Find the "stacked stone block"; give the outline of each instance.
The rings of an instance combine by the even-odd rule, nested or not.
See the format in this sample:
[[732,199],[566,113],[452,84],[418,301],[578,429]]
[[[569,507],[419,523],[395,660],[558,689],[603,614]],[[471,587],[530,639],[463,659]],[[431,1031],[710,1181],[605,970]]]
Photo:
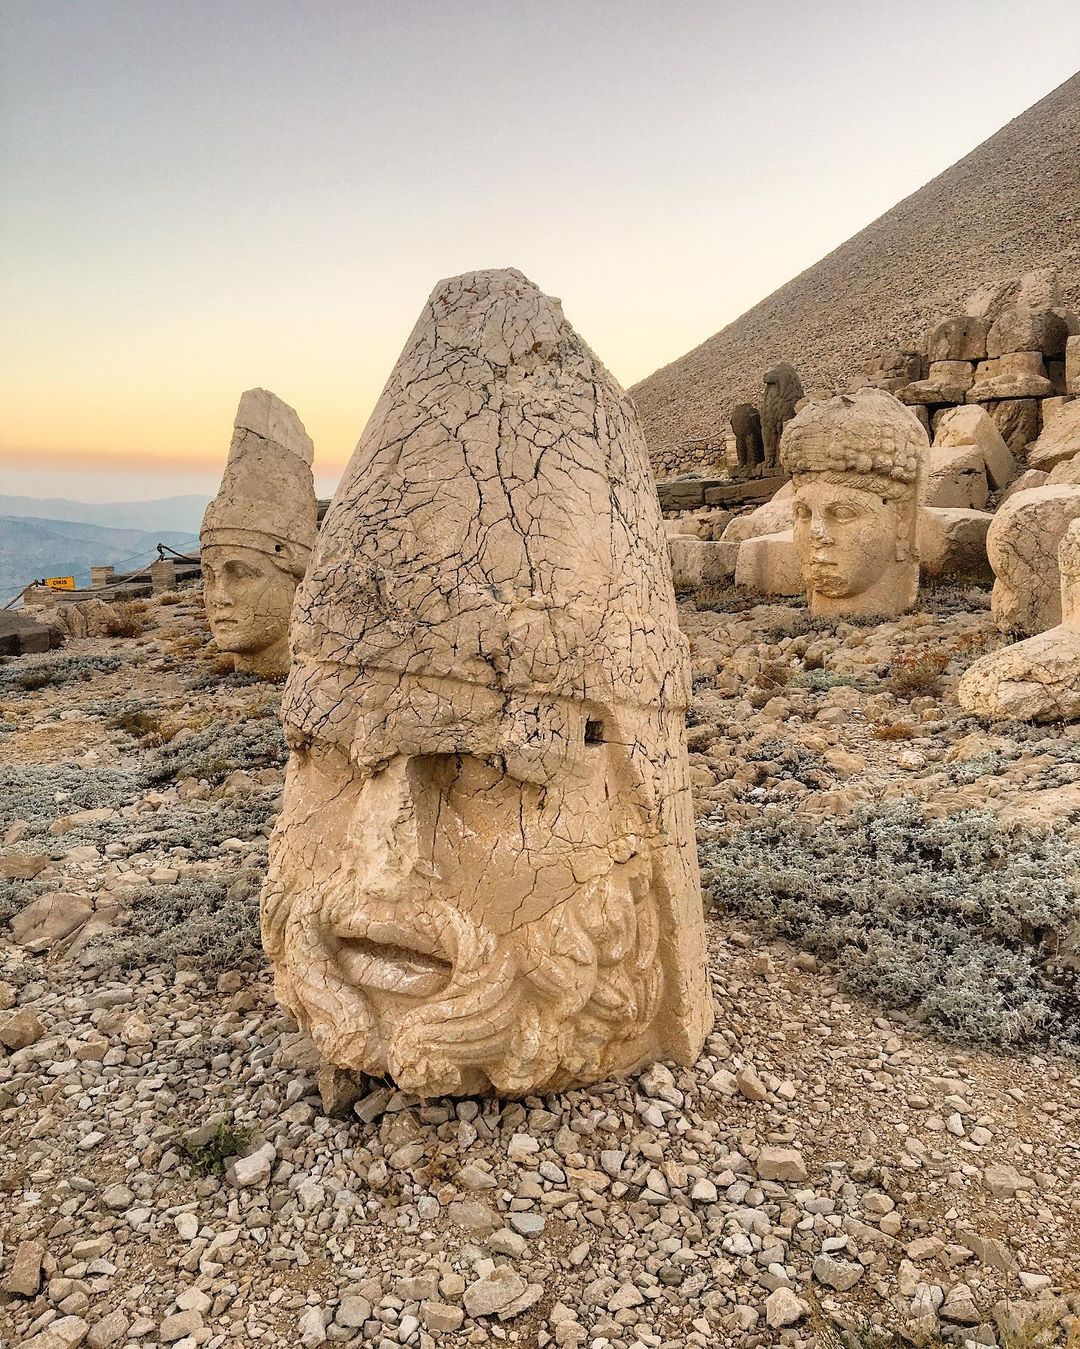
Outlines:
[[1037,278],[1022,278],[1010,289],[970,297],[967,314],[946,316],[931,328],[920,351],[906,352],[894,347],[874,355],[866,365],[864,383],[893,392],[901,401],[911,406],[931,434],[942,411],[964,404],[978,405],[986,409],[1012,452],[1022,456],[1026,446],[1036,439],[1045,425],[1044,400],[1073,397],[1080,391],[1080,318],[1058,306],[1056,281],[1040,273]]

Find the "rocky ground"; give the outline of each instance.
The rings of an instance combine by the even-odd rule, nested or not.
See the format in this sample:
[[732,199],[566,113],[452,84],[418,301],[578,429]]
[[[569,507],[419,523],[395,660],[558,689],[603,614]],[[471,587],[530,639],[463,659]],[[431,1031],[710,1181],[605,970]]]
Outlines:
[[952,696],[961,668],[996,641],[982,593],[929,595],[927,613],[875,627],[814,625],[800,604],[751,607],[731,591],[683,604],[696,673],[690,732],[718,1024],[698,1064],[539,1100],[418,1102],[377,1083],[321,1077],[307,1043],[277,1006],[258,950],[254,906],[282,778],[274,686],[221,673],[193,598],[151,608],[132,637],[86,639],[0,668],[0,1344],[62,1346],[514,1344],[633,1349],[833,1343],[828,1325],[909,1322],[958,1344],[1003,1344],[1024,1324],[1060,1345],[1080,1314],[1080,1067],[1075,1058],[1075,963],[1060,929],[1076,917],[1075,854],[1080,803],[1080,737],[1060,728],[989,730],[964,720]]

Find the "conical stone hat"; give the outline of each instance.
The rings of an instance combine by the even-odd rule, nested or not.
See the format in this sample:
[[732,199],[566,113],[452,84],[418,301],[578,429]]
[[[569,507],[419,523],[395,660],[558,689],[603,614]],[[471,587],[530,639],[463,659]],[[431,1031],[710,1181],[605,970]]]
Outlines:
[[220,545],[251,548],[270,555],[299,576],[303,574],[317,535],[317,505],[312,474],[313,444],[295,411],[272,393],[263,389],[250,389],[241,396],[228,458],[217,496],[207,507],[201,530],[201,546]]
[[436,285],[367,425],[325,519],[306,582],[298,593],[294,659],[397,675],[456,680],[504,695],[523,690],[609,705],[632,704],[682,715],[690,698],[687,643],[679,631],[662,520],[642,431],[626,394],[564,317],[560,305],[516,270],[492,270],[456,276]]

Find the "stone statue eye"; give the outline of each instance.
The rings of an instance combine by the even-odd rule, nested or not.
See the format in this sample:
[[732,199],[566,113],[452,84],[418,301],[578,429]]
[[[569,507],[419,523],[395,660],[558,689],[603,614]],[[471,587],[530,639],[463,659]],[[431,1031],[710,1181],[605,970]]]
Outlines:
[[598,745],[604,743],[604,724],[602,720],[596,720],[591,719],[586,720],[584,732],[584,745]]

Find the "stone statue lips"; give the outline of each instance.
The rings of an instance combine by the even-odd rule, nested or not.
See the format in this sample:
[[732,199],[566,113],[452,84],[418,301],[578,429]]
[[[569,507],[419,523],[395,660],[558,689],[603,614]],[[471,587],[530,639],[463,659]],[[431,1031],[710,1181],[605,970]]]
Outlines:
[[329,944],[348,981],[357,987],[380,992],[422,998],[434,996],[449,984],[453,970],[452,962],[441,955],[435,942],[416,929],[400,922],[373,919],[357,914],[349,919],[346,930],[328,934]]

